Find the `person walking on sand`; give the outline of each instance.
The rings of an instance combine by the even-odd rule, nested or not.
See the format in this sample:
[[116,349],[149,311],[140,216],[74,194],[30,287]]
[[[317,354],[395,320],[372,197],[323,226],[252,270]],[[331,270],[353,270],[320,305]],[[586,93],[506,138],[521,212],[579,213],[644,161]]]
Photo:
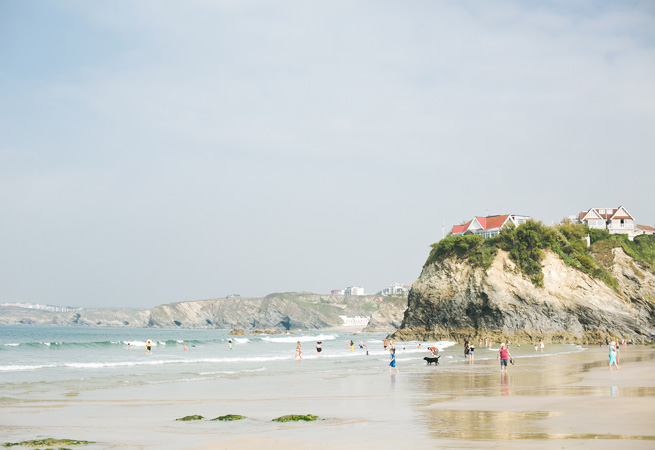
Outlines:
[[393,367],[393,370],[394,368],[396,373],[398,373],[399,372],[396,366],[396,360],[395,353],[395,349],[391,349],[393,350],[390,350],[390,355],[389,371],[391,372]]
[[619,353],[618,346],[614,343],[616,342],[612,341],[609,346],[609,371],[612,371],[612,364],[614,364],[615,365],[617,370],[620,370],[620,366],[618,364],[617,360]]
[[497,359],[501,359],[500,360],[501,371],[505,370],[506,371],[507,370],[508,360],[509,360],[513,359],[509,351],[506,347],[504,343],[501,343],[500,346],[498,353]]
[[302,357],[301,345],[300,341],[297,341],[296,352],[294,358],[295,359],[300,358],[300,360],[304,359]]

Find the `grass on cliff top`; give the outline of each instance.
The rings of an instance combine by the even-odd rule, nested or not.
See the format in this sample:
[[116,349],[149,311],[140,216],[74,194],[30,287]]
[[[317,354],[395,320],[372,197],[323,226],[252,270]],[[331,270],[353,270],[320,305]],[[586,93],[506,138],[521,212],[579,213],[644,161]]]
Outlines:
[[[651,271],[655,270],[655,236],[640,236],[631,241],[624,235],[611,235],[605,230],[590,230],[587,226],[570,223],[549,227],[539,221],[530,220],[517,227],[510,225],[503,228],[498,236],[486,239],[477,235],[449,236],[432,245],[432,250],[424,266],[436,263],[448,257],[455,256],[460,259],[466,259],[475,267],[480,267],[486,270],[490,267],[499,249],[505,249],[524,275],[532,280],[534,286],[543,287],[543,278],[542,263],[545,249],[551,250],[559,255],[566,264],[603,281],[611,288],[618,289],[618,282],[605,268],[611,261],[611,248],[620,247],[644,268]],[[589,233],[593,247],[587,248],[585,239]]]

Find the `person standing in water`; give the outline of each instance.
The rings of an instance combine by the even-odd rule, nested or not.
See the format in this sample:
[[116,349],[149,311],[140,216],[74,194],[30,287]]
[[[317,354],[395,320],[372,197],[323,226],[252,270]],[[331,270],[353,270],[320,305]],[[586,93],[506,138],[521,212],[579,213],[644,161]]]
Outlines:
[[386,352],[388,344],[388,340],[385,338],[383,342],[384,349]]
[[317,342],[316,347],[317,354],[320,356],[322,351],[322,342],[318,341],[320,342]]
[[614,341],[612,341],[609,346],[609,371],[613,370],[612,369],[612,364],[614,364],[617,370],[620,370],[620,366],[618,364],[618,357],[619,353],[618,346]]
[[474,364],[474,349],[475,349],[474,345],[470,345],[469,350],[469,362],[470,364]]
[[152,345],[150,340],[147,340],[146,345],[146,350],[147,354],[151,354]]
[[395,353],[395,349],[391,349],[390,352],[391,357],[390,355],[389,371],[391,372],[393,367],[393,370],[394,368],[396,373],[398,373],[399,372],[396,366],[396,360]]
[[294,359],[300,358],[300,360],[304,359],[302,357],[301,344],[299,340],[297,343],[296,349],[296,353],[294,357]]
[[232,349],[232,340],[230,339],[228,339],[228,350],[231,351]]

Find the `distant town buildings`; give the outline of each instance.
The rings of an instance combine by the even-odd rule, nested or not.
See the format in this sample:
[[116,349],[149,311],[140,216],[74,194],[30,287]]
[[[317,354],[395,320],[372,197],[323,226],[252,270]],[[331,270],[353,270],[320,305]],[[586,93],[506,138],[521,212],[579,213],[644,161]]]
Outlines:
[[387,296],[391,295],[400,294],[404,294],[408,292],[411,288],[411,286],[407,285],[402,285],[398,283],[393,283],[393,284],[386,288],[381,291],[381,295]]
[[240,294],[230,294],[226,296],[226,299],[234,298],[237,297],[241,297]]
[[584,224],[593,229],[605,229],[611,234],[626,234],[631,241],[635,237],[642,234],[655,234],[655,228],[647,225],[639,225],[635,223],[635,218],[626,210],[624,206],[620,206],[617,208],[592,208],[586,211],[579,212],[578,217],[574,216],[576,223]]
[[452,227],[452,235],[457,236],[471,234],[480,235],[486,238],[494,237],[499,234],[502,227],[509,223],[511,223],[516,226],[520,225],[530,219],[530,216],[508,214],[506,215],[496,215],[484,217],[476,217],[462,225],[456,225]]
[[81,307],[59,306],[49,305],[33,304],[29,303],[9,302],[5,302],[0,305],[4,307],[13,307],[29,309],[34,309],[52,312],[67,312],[80,311],[84,309]]
[[334,295],[366,295],[363,287],[353,286],[349,286],[342,290],[333,290],[330,292]]

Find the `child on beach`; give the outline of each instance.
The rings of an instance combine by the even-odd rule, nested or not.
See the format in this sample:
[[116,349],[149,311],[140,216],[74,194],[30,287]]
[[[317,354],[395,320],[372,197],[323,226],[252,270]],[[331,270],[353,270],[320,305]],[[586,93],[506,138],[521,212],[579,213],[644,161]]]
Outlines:
[[297,343],[296,351],[296,355],[295,353],[294,359],[297,359],[299,356],[300,360],[304,359],[302,357],[301,344],[299,340]]
[[230,339],[228,341],[228,345],[229,347],[228,348],[230,352],[232,349],[232,340]]

